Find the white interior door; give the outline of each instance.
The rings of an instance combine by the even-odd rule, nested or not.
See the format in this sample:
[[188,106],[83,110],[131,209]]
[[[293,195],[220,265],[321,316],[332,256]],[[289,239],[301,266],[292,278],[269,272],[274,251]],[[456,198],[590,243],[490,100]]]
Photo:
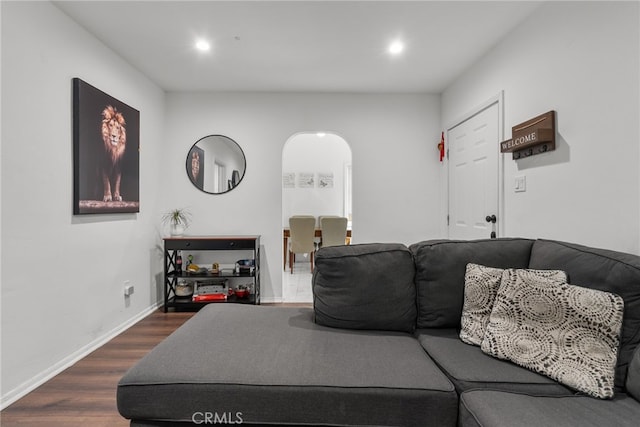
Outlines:
[[499,140],[499,103],[495,102],[452,128],[448,130],[449,152],[448,168],[449,176],[449,239],[479,239],[492,237],[492,232],[497,233],[497,223],[487,221],[487,217],[498,220],[498,202],[499,180],[498,162]]

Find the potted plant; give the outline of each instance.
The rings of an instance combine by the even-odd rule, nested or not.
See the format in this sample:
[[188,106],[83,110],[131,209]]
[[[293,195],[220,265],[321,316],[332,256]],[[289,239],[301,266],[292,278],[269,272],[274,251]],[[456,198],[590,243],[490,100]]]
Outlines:
[[179,236],[183,234],[185,229],[189,226],[191,215],[185,208],[176,208],[169,211],[164,214],[162,218],[164,224],[168,224],[170,227],[170,231],[171,235],[175,236]]

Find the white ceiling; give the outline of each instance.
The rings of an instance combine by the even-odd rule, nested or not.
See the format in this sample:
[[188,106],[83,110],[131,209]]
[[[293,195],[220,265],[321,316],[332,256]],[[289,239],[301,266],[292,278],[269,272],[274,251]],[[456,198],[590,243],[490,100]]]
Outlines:
[[[527,17],[542,2],[536,1],[264,1],[54,1],[55,5],[166,91],[193,91],[408,92],[440,93],[459,75]],[[407,46],[400,57],[391,57],[385,49],[394,38],[402,38]],[[207,55],[196,51],[193,47],[195,37],[209,38],[213,48]]]

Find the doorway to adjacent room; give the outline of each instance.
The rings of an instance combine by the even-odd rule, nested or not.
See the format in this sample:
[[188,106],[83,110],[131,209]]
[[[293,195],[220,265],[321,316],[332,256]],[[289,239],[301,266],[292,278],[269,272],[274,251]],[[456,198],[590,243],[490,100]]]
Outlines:
[[[316,228],[321,227],[317,219],[322,216],[333,216],[346,217],[348,221],[348,228],[351,229],[352,217],[352,191],[351,168],[352,156],[349,144],[339,135],[329,132],[301,132],[292,136],[284,145],[282,159],[282,220],[283,236],[287,236],[290,216],[309,215],[316,219]],[[312,302],[311,281],[311,253],[296,255],[292,274],[289,267],[288,250],[283,238],[283,302]],[[316,244],[320,243],[320,237],[316,237]]]

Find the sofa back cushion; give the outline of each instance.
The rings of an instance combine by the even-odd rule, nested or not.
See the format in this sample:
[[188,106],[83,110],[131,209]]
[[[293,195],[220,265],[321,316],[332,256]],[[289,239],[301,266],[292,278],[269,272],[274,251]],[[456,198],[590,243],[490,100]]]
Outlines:
[[626,381],[626,388],[628,393],[633,396],[636,400],[640,401],[640,346],[638,346],[635,351],[629,366]]
[[327,326],[349,329],[362,329],[412,332],[415,328],[416,320],[416,293],[414,280],[415,268],[412,255],[408,248],[401,244],[381,244],[377,243],[340,246],[322,248],[317,251],[312,284],[315,318],[316,323]]
[[560,269],[567,273],[569,283],[584,287],[600,290],[619,295],[624,300],[624,315],[616,370],[615,385],[618,390],[624,387],[628,365],[632,358],[634,351],[640,342],[640,256],[607,250],[592,248],[570,243],[547,240],[538,240],[533,245],[529,267],[543,269]]
[[517,238],[501,238],[469,241],[441,240],[425,241],[411,245],[409,249],[413,252],[416,265],[417,316],[417,328],[456,328],[460,326],[464,296],[464,288],[466,267],[469,262],[495,268],[528,268],[533,240]]

